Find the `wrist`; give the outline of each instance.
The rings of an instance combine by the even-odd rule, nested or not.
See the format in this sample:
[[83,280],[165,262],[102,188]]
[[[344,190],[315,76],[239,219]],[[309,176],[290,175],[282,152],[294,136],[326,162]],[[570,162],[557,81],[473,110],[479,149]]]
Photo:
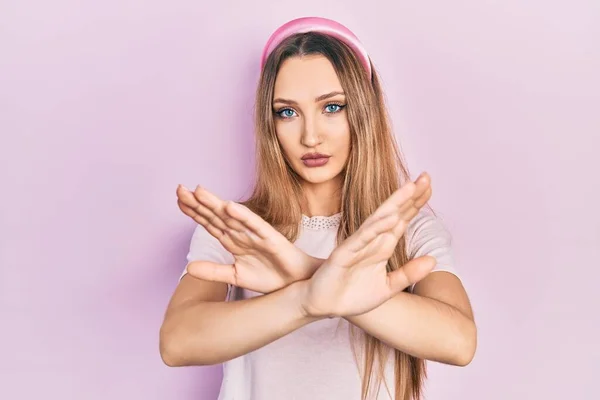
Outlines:
[[300,280],[293,283],[286,287],[288,291],[290,303],[294,311],[299,318],[308,322],[313,322],[322,319],[327,318],[327,316],[319,315],[313,311],[307,301],[308,297],[309,284],[309,280]]
[[337,315],[330,307],[322,307],[321,305],[313,303],[315,299],[311,300],[312,296],[313,298],[311,285],[314,281],[308,280],[299,281],[295,283],[296,297],[300,310],[304,318],[315,320],[327,319],[328,318],[341,317],[341,315]]

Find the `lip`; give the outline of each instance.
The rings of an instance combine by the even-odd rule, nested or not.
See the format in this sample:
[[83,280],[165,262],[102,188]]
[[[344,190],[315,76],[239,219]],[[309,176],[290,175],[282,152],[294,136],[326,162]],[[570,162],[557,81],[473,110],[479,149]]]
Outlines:
[[332,156],[320,153],[308,153],[304,155],[303,155],[301,159],[303,160],[314,159],[320,159],[327,158],[327,159]]
[[305,166],[310,168],[323,166],[327,164],[331,156],[319,153],[309,153],[302,156],[302,161]]

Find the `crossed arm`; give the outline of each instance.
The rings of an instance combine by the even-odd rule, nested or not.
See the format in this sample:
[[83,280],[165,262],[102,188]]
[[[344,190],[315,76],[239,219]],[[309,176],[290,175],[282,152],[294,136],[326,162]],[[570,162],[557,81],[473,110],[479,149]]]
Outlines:
[[[228,277],[221,276],[221,281],[211,281],[188,275],[183,277],[170,302],[160,332],[160,345],[161,355],[165,363],[172,366],[217,364],[258,349],[303,326],[333,314],[314,312],[315,307],[307,308],[307,292],[316,290],[311,285],[312,276],[299,276],[284,283],[281,287],[262,296],[233,302],[225,302],[226,284]],[[466,293],[459,279],[451,273],[441,271],[423,274],[423,263],[404,266],[405,271],[397,275],[398,288],[404,288],[415,282],[413,293],[399,291],[381,303],[364,312],[350,312],[346,309],[338,315],[394,348],[416,357],[454,365],[467,365],[475,354],[477,333],[470,304]],[[324,261],[315,262],[313,258],[313,267]],[[224,267],[217,271],[227,271]]]
[[[296,282],[276,292],[234,302],[225,302],[226,283],[203,281],[187,275],[182,279],[171,300],[160,333],[160,349],[163,360],[169,366],[204,365],[218,364],[258,349],[305,325],[322,318],[306,316],[299,305],[300,288]],[[476,328],[467,296],[458,278],[447,272],[440,271],[431,274],[415,285],[414,293],[401,292],[378,307],[364,314],[345,319],[392,347],[416,357],[448,364],[463,366],[469,364],[475,353],[477,336]]]

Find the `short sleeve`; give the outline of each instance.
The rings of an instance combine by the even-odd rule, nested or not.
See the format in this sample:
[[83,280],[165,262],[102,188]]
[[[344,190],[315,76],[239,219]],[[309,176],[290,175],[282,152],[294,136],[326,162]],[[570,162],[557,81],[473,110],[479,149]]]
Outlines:
[[[232,254],[227,251],[218,240],[214,237],[201,225],[197,225],[192,236],[188,253],[186,257],[187,263],[180,277],[180,281],[187,272],[187,264],[193,261],[198,261],[200,260],[209,261],[221,264],[233,264],[234,260]],[[231,289],[228,284],[228,297]]]
[[[421,210],[417,216],[410,222],[405,233],[407,251],[410,259],[428,255],[436,257],[437,263],[432,272],[441,271],[449,272],[461,279],[455,268],[455,262],[452,247],[452,238],[449,232],[439,218],[427,211]],[[413,283],[411,290],[415,287]]]

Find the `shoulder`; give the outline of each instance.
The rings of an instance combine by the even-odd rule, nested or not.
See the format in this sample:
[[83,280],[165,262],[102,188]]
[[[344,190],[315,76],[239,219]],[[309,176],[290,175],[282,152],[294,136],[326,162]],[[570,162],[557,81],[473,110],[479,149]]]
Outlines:
[[231,254],[223,246],[218,239],[211,235],[203,226],[198,224],[195,228],[191,240],[187,260],[189,262],[200,260],[211,261],[226,264],[231,263],[233,258]]
[[437,216],[428,210],[421,210],[417,216],[410,222],[405,232],[407,255],[411,259],[427,255],[435,257],[437,261],[436,270],[445,270],[453,272],[455,265],[452,244],[452,235],[440,217]]
[[195,227],[190,243],[188,252],[186,257],[187,263],[180,276],[180,281],[187,273],[187,265],[194,261],[209,261],[222,264],[232,264],[234,261],[233,257],[216,238],[211,235],[203,226],[198,224]]
[[416,251],[418,248],[428,244],[432,246],[433,242],[439,245],[446,245],[450,246],[452,241],[452,236],[442,220],[431,211],[422,209],[411,221],[407,227],[405,234],[408,247]]
[[[447,272],[457,277],[460,281],[461,279],[456,269],[454,254],[452,246],[452,236],[441,219],[432,212],[428,210],[421,210],[417,216],[411,220],[405,232],[406,248],[408,258],[412,259],[424,256],[433,256],[436,260],[436,264],[432,272]],[[414,290],[415,284],[412,284],[410,291]]]

